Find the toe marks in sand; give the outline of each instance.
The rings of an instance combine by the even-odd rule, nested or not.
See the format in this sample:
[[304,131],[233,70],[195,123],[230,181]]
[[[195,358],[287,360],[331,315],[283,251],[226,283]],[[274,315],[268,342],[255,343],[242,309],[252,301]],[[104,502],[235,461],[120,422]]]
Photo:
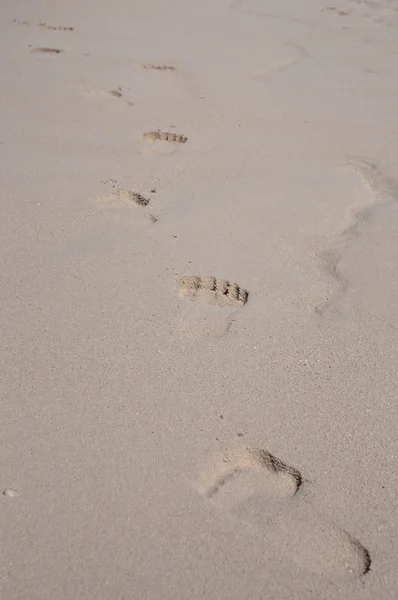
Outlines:
[[44,22],[41,22],[37,25],[40,27],[50,30],[54,31],[58,31],[69,32],[74,31],[75,28],[74,27],[64,26],[59,26],[49,25]]
[[56,54],[59,54],[63,52],[63,50],[55,48],[43,47],[36,47],[38,48],[34,48],[30,51],[33,53]]
[[129,192],[129,194],[131,198],[131,200],[140,206],[146,206],[150,203],[149,199],[138,193],[134,192]]
[[22,21],[16,20],[18,19],[13,19],[13,23],[15,23],[19,25],[23,25],[28,26],[35,25],[38,27],[44,28],[48,30],[56,31],[71,32],[75,30],[75,28],[74,27],[66,26],[60,26],[48,25],[48,24],[44,22],[40,22],[36,24],[32,23],[28,20]]
[[345,10],[338,9],[338,8],[333,6],[329,6],[321,9],[321,12],[326,12],[335,14],[339,16],[347,16],[351,13],[349,11]]
[[238,284],[229,282],[229,281],[213,277],[191,276],[184,276],[179,278],[178,283],[178,293],[180,297],[187,297],[193,299],[198,299],[218,306],[227,307],[242,306],[248,301],[248,292],[245,288],[240,288]]
[[152,131],[143,133],[143,140],[150,142],[161,141],[181,143],[185,144],[188,138],[182,134],[166,132],[156,131]]
[[132,202],[140,206],[148,206],[150,202],[149,198],[146,197],[139,193],[124,189],[118,189],[115,194],[118,200],[127,204]]
[[116,98],[121,98],[122,96],[122,89],[119,87],[114,90],[110,90],[107,92],[108,94],[109,95]]
[[140,207],[140,211],[134,214],[139,215],[148,220],[153,224],[157,223],[158,219],[148,210],[141,211],[142,208],[147,208],[150,202],[150,199],[140,193],[127,189],[116,188],[109,194],[100,196],[92,200],[102,210],[106,210],[110,212],[110,214],[120,214],[122,213],[129,214],[134,204]]
[[145,69],[149,70],[166,71],[174,71],[176,70],[174,66],[168,65],[145,64],[144,64],[141,66]]

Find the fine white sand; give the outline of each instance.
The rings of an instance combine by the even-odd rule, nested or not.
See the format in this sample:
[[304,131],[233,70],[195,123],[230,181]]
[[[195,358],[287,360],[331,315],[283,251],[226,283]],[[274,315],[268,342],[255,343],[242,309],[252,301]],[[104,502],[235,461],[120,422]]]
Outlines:
[[0,114],[1,346],[0,597],[5,600],[182,600],[395,599],[398,595],[398,504],[397,500],[398,412],[398,1],[323,0],[70,0],[66,2],[3,0],[0,10],[1,76]]

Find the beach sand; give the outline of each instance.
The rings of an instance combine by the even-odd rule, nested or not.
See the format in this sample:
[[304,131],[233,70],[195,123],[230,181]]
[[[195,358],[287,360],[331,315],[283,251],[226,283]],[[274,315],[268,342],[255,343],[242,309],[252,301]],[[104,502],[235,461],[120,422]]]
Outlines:
[[2,92],[0,96],[1,409],[0,594],[3,600],[95,599],[208,600],[395,599],[398,594],[397,409],[398,251],[398,2],[286,0],[169,0],[36,2],[3,0],[0,12]]

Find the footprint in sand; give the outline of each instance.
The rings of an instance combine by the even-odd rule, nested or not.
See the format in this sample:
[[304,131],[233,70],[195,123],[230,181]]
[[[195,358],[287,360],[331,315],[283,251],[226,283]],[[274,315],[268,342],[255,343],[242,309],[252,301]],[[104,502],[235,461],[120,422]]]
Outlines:
[[74,31],[75,27],[65,26],[58,26],[50,25],[44,22],[39,22],[37,26],[40,27],[50,30],[55,31],[69,32]]
[[332,6],[328,6],[330,7],[325,7],[321,9],[321,12],[325,12],[340,16],[348,16],[350,13],[351,12],[347,10],[337,9],[339,8]]
[[[39,27],[54,31],[58,31],[69,32],[74,31],[75,27],[65,26],[60,26],[48,25],[47,23],[43,22],[39,22],[35,26]],[[16,19],[13,19],[13,23],[15,23],[19,25],[23,25],[28,26],[35,25],[29,21],[25,20],[26,21],[20,21]]]
[[342,529],[319,516],[304,497],[300,497],[299,491],[302,484],[302,476],[298,470],[284,463],[265,450],[246,447],[242,447],[216,455],[201,473],[196,484],[197,490],[219,509],[242,522],[248,523],[266,536],[267,547],[271,547],[277,553],[283,553],[301,567],[335,578],[348,575],[359,576],[366,574],[370,568],[371,561],[369,553],[358,540]]
[[43,47],[36,47],[38,48],[34,48],[30,51],[33,53],[50,54],[59,54],[63,52],[63,50],[55,48]]
[[248,301],[248,292],[234,283],[213,277],[191,276],[183,276],[178,279],[178,296],[186,301],[181,307],[181,317],[180,322],[182,330],[190,337],[220,337],[228,331],[233,314]]
[[231,508],[239,502],[246,500],[255,493],[261,493],[271,494],[279,497],[294,496],[302,483],[301,473],[296,469],[287,465],[265,450],[247,447],[241,447],[236,449],[223,452],[214,456],[201,474],[197,482],[198,492],[210,499],[215,500],[216,505]]
[[11,488],[7,488],[3,490],[2,494],[5,496],[12,498],[18,496],[19,494],[17,490]]
[[114,100],[120,100],[120,104],[130,107],[134,105],[133,103],[125,98],[121,87],[118,88],[110,90],[92,90],[89,92],[83,94],[87,99],[106,102],[112,105],[118,105],[119,103]]
[[173,133],[157,130],[143,133],[144,149],[144,154],[150,156],[165,156],[173,154],[177,148],[177,144],[185,144],[188,138],[184,135],[179,133]]
[[[93,201],[97,208],[106,213],[117,216],[121,214],[125,215],[130,214],[134,211],[134,217],[152,224],[157,223],[157,219],[148,208],[150,201],[148,197],[140,193],[125,189],[115,189],[111,193],[97,197]],[[138,207],[140,207],[139,211],[134,210]]]
[[187,137],[181,134],[175,133],[166,132],[158,131],[150,131],[152,132],[147,132],[143,134],[144,141],[151,141],[149,142],[161,141],[181,143],[186,143]]
[[143,68],[148,70],[167,71],[174,71],[176,70],[174,66],[170,65],[165,65],[149,64],[145,64],[141,66],[143,67]]

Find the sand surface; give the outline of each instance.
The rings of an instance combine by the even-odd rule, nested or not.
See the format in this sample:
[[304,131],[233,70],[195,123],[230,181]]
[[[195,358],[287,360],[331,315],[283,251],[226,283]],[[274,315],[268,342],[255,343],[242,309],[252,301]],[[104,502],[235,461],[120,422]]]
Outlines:
[[53,1],[3,0],[0,9],[1,78],[0,113],[1,350],[0,591],[1,600],[181,600],[396,599],[398,595],[398,391],[398,0],[324,2],[320,0],[83,0]]

